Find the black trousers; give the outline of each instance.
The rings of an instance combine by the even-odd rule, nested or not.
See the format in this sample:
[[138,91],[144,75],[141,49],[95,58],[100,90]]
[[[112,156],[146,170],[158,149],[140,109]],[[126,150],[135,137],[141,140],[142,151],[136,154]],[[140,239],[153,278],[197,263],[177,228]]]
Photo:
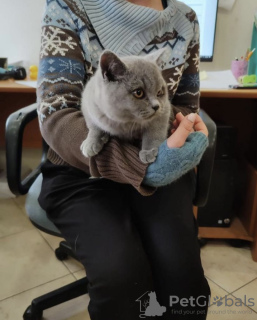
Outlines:
[[197,238],[197,227],[192,211],[192,202],[195,179],[193,171],[185,175],[174,183],[166,187],[160,188],[152,196],[146,197],[140,195],[132,186],[120,184],[104,179],[89,179],[88,175],[77,169],[63,166],[56,166],[47,161],[42,170],[44,178],[39,203],[61,232],[64,238],[70,243],[79,259],[84,266],[90,283],[89,288],[90,303],[88,309],[91,320],[131,320],[152,317],[144,316],[147,306],[155,301],[156,309],[156,299],[150,300],[149,293],[155,292],[157,300],[160,306],[166,307],[166,311],[161,313],[156,319],[206,319],[208,299],[210,290],[201,265],[200,254]]

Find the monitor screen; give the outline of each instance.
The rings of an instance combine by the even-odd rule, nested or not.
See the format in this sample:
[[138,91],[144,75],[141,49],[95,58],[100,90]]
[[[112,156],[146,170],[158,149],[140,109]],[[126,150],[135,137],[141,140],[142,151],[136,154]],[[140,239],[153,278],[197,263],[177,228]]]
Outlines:
[[201,61],[213,61],[213,56],[215,39],[216,25],[218,6],[218,0],[184,0],[182,1],[192,8],[196,13],[199,21],[200,29],[200,57]]

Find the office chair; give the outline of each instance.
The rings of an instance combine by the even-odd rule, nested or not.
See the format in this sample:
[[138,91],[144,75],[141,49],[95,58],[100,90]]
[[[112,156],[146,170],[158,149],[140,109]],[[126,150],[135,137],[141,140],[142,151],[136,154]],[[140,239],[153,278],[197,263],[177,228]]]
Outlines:
[[[42,177],[40,170],[42,164],[46,161],[48,147],[43,139],[42,148],[42,156],[40,164],[26,177],[22,181],[21,176],[22,154],[22,147],[23,133],[25,128],[28,123],[37,117],[37,104],[32,104],[13,113],[8,117],[6,124],[6,155],[7,179],[10,190],[17,196],[27,194],[26,203],[26,210],[29,218],[34,226],[47,233],[55,236],[62,237],[61,233],[47,217],[46,213],[39,205],[37,200],[41,189]],[[23,316],[23,320],[41,320],[44,310],[70,300],[84,294],[88,293],[87,287],[89,282],[86,277],[75,282],[37,298],[33,300],[31,304],[26,310]],[[214,159],[216,142],[216,125],[204,111],[200,111],[200,115],[207,126],[209,131],[209,145],[200,163],[197,168],[197,181],[195,198],[193,204],[197,206],[204,206],[207,201]],[[56,256],[59,260],[63,260],[70,256],[76,258],[71,246],[63,240],[55,251]]]

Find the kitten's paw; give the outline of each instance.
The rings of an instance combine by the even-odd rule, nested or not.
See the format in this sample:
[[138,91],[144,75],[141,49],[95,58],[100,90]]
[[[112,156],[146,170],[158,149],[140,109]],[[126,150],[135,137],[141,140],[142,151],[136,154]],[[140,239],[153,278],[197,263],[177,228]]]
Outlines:
[[84,156],[88,158],[88,157],[92,157],[99,153],[102,149],[105,143],[105,142],[101,140],[99,141],[94,140],[90,139],[87,139],[83,141],[80,147],[81,150]]
[[101,142],[102,140],[103,144],[106,144],[107,143],[109,139],[109,135],[106,133],[104,133],[101,138]]
[[140,160],[144,163],[150,163],[154,162],[158,153],[158,148],[152,148],[154,149],[146,150],[141,150],[139,153]]

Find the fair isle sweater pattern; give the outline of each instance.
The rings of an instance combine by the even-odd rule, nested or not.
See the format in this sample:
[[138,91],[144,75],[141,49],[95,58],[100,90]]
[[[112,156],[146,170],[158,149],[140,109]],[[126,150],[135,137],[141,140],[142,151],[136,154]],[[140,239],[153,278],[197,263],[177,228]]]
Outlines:
[[[199,111],[199,25],[194,11],[182,3],[175,0],[168,0],[168,6],[162,13],[152,9],[134,5],[124,0],[47,0],[42,26],[38,88],[37,92],[39,121],[42,135],[50,147],[48,158],[55,164],[69,164],[88,172],[96,176],[102,176],[123,183],[130,183],[142,193],[148,191],[142,191],[140,186],[147,166],[139,163],[136,154],[138,150],[135,146],[125,144],[121,147],[117,139],[113,138],[104,151],[90,160],[83,158],[79,151],[80,144],[88,133],[80,110],[81,94],[85,84],[95,71],[101,54],[104,49],[110,49],[122,56],[131,54],[144,55],[164,47],[168,48],[168,52],[161,63],[160,67],[168,86],[170,100],[174,106],[176,112],[181,111],[185,114]],[[117,16],[122,17],[134,16],[132,20],[117,19]],[[120,163],[111,165],[112,156]],[[61,135],[65,141],[66,145],[58,140]],[[136,20],[141,22],[135,25]],[[74,127],[75,120],[77,128]]]

